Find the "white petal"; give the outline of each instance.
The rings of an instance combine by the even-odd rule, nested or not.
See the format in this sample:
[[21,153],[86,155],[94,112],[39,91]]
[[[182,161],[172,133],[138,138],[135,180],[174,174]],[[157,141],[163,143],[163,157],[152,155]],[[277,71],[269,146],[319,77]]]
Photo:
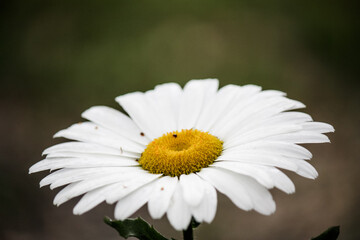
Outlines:
[[148,204],[148,209],[150,214],[153,219],[159,219],[164,215],[168,208],[170,203],[170,201],[176,188],[178,181],[178,179],[174,177],[164,176],[159,179],[151,194]]
[[170,203],[169,208],[167,212],[167,217],[169,221],[174,228],[179,231],[181,230],[185,230],[189,225],[191,220],[191,213],[189,207],[183,198],[182,188],[181,188],[180,184],[177,184],[177,186]]
[[275,204],[269,191],[252,178],[246,176],[222,169],[209,167],[203,169],[197,174],[201,174],[201,176],[207,180],[216,188],[221,192],[228,196],[233,202],[236,205],[240,208],[247,210],[253,209],[265,215],[269,215],[275,211]]
[[232,147],[227,149],[223,151],[224,154],[231,153],[235,153],[240,155],[244,153],[256,153],[264,155],[270,154],[274,156],[285,156],[293,158],[306,159],[311,159],[312,155],[310,151],[303,147],[292,143],[281,142],[261,141],[256,142],[250,142],[250,143]]
[[295,186],[288,176],[281,171],[275,168],[271,168],[269,171],[273,178],[275,187],[286,193],[290,194],[295,192]]
[[260,213],[265,215],[269,215],[275,212],[276,208],[276,205],[269,191],[261,185],[257,183],[257,182],[250,178],[246,177],[244,180],[244,184],[246,184],[247,188],[247,190],[251,198],[254,205],[254,210]]
[[143,94],[141,93],[134,93],[121,96],[116,99],[130,115],[141,129],[143,129],[145,136],[148,136],[152,139],[162,136],[165,133],[173,131],[177,129],[177,123],[179,103],[182,93],[181,87],[175,83],[164,84],[159,85],[153,90],[148,91]]
[[60,131],[53,136],[56,137],[62,137],[74,140],[91,143],[96,143],[105,146],[112,147],[118,149],[123,149],[127,151],[138,152],[142,152],[145,147],[130,140],[126,138],[116,134],[100,126],[98,126],[90,122],[81,123],[75,124],[66,129]]
[[105,194],[110,191],[112,191],[117,188],[121,187],[121,183],[115,183],[91,191],[85,194],[81,199],[76,205],[73,210],[73,214],[78,215],[80,215],[90,210],[101,203],[101,202],[105,201]]
[[111,158],[116,157],[120,157],[124,158],[131,159],[135,160],[140,158],[141,156],[141,154],[140,153],[136,153],[123,151],[122,152],[122,153],[120,149],[119,154],[113,155],[114,154],[92,153],[87,153],[67,152],[59,152],[49,153],[46,157],[46,159],[63,158],[85,158],[89,157],[93,158],[95,157],[102,158],[102,157],[106,158],[110,157]]
[[330,142],[329,138],[326,135],[314,132],[306,131],[296,131],[298,132],[285,133],[277,135],[270,136],[266,139],[268,140],[275,141],[281,141],[291,143],[301,144],[312,143],[326,143]]
[[141,131],[133,121],[129,117],[117,110],[104,106],[94,106],[82,113],[82,117],[87,119],[97,124],[118,134],[126,138],[145,145],[149,144],[149,139],[146,138],[146,136],[141,136]]
[[255,153],[249,154],[251,153],[244,153],[240,155],[238,154],[234,154],[226,153],[228,154],[223,154],[217,158],[218,161],[222,160],[227,161],[233,161],[251,164],[256,164],[268,166],[273,166],[285,169],[296,172],[298,168],[297,161],[298,159],[280,157],[276,157],[267,155],[260,155]]
[[308,122],[301,124],[303,128],[305,131],[309,131],[319,133],[324,133],[333,132],[335,131],[333,127],[329,124],[320,122]]
[[89,168],[63,169],[53,172],[44,178],[40,182],[40,187],[51,184],[51,189],[64,185],[82,180],[88,179],[100,174],[101,175],[113,173],[118,173],[120,174],[125,173],[129,173],[131,172],[135,174],[142,170],[137,167],[96,167],[94,168]]
[[125,110],[129,114],[132,119],[143,132],[145,136],[152,140],[153,139],[158,137],[164,134],[161,124],[159,124],[160,119],[156,115],[156,111],[150,104],[144,93],[138,92],[133,92],[135,93],[130,93],[117,97],[116,100]]
[[115,218],[119,220],[123,220],[127,218],[144,205],[149,199],[153,189],[156,184],[156,180],[145,185],[129,194],[120,200],[119,201],[116,205],[115,210]]
[[275,138],[279,136],[295,132],[295,131],[299,131],[302,129],[301,126],[297,125],[282,125],[284,126],[270,127],[265,127],[252,130],[247,132],[247,133],[234,136],[231,139],[224,142],[224,148],[227,148],[239,145],[246,143],[253,142],[259,140],[268,139],[272,140],[274,139],[269,137],[275,137]]
[[[223,137],[222,132],[223,134],[222,128],[223,130],[224,126],[234,119],[238,114],[239,110],[240,112],[243,107],[245,107],[249,99],[256,95],[261,91],[261,87],[253,85],[246,85],[235,89],[237,90],[236,97],[233,101],[232,104],[222,106],[224,109],[217,121],[213,125],[210,131],[215,135],[221,138]],[[220,98],[219,101],[223,101]]]
[[134,160],[127,158],[118,157],[116,158],[102,157],[104,158],[69,158],[49,159],[45,159],[35,164],[29,169],[29,173],[32,173],[47,170],[54,170],[62,168],[79,168],[100,167],[108,167],[115,166],[119,167],[130,166],[136,166],[140,165]]
[[265,90],[261,93],[264,95],[268,97],[285,97],[286,95],[287,94],[281,91],[275,90]]
[[251,129],[250,126],[259,119],[265,119],[278,113],[289,108],[294,105],[293,101],[282,97],[264,98],[260,101],[260,94],[263,98],[263,93],[258,94],[259,97],[253,102],[242,109],[241,112],[230,121],[228,123],[222,131],[223,136],[229,137],[235,133],[238,134],[246,132],[246,130]]
[[305,113],[301,112],[282,112],[280,113],[275,115],[270,118],[264,119],[259,121],[259,122],[263,122],[269,124],[290,124],[288,123],[296,124],[305,122],[309,122],[313,120],[311,116]]
[[283,111],[304,107],[304,105],[297,101],[292,100],[282,97],[277,94],[270,94],[265,91],[259,93],[245,99],[237,104],[225,117],[226,121],[219,122],[220,128],[218,126],[216,133],[221,139],[226,139],[234,134],[238,134],[240,130],[245,129],[252,129],[247,127],[259,120],[270,117]]
[[316,170],[312,165],[307,162],[303,160],[296,160],[297,162],[298,168],[296,172],[298,174],[302,176],[307,178],[314,179],[318,176],[318,174]]
[[[227,123],[234,118],[234,108],[238,108],[240,103],[244,100],[249,99],[253,95],[259,92],[261,89],[260,87],[252,85],[246,85],[242,87],[234,85],[227,85],[220,89],[212,101],[206,103],[197,125],[198,128],[205,131],[213,131],[210,127],[216,124],[220,119],[220,121],[227,118],[232,118],[227,121]],[[272,90],[262,92],[262,95],[267,97],[282,96],[285,94],[283,92]],[[216,136],[216,131],[214,131]],[[246,106],[246,104],[243,105]]]
[[156,111],[157,120],[156,124],[160,125],[162,127],[160,135],[166,133],[171,132],[177,129],[178,112],[181,96],[183,92],[181,88],[178,84],[174,83],[168,83],[166,84],[157,85],[154,90],[148,91],[145,94],[146,99],[147,97],[149,103],[152,104],[152,108]]
[[212,98],[215,96],[218,86],[218,79],[208,79],[200,81],[196,80],[191,80],[185,85],[183,94],[182,99],[180,103],[179,115],[178,124],[178,130],[185,129],[190,129],[195,127],[198,120],[202,111],[203,107],[207,100]]
[[220,161],[222,162],[217,162],[211,165],[213,166],[223,168],[235,172],[251,177],[267,188],[271,188],[276,187],[283,191],[287,193],[292,193],[295,191],[295,187],[292,181],[283,173],[279,170],[273,167],[264,166],[253,164],[248,164],[244,163],[234,162]]
[[222,117],[236,102],[239,92],[240,86],[232,85],[227,85],[220,89],[213,98],[208,99],[205,103],[202,111],[196,124],[196,128],[203,131],[210,131],[212,126],[216,123],[218,119]]
[[94,178],[88,179],[78,182],[69,184],[69,185],[64,188],[58,193],[54,199],[54,204],[59,205],[73,198],[100,187],[107,186],[107,185],[115,183],[120,182],[133,177],[133,173],[127,173],[121,172],[119,173],[105,174],[101,176],[94,176]]
[[184,199],[189,206],[198,206],[203,198],[205,189],[204,188],[203,183],[202,185],[203,180],[199,178],[196,174],[192,173],[188,175],[181,175],[180,178],[180,184],[182,188],[183,196]]
[[200,204],[194,207],[189,207],[191,208],[191,212],[197,222],[204,222],[211,223],[215,216],[217,207],[217,196],[215,188],[205,181],[201,181],[204,188],[204,196]]
[[245,175],[253,178],[261,184],[267,188],[273,188],[275,184],[271,176],[269,175],[267,171],[270,167],[252,164],[241,163],[237,162],[222,161],[220,162],[216,162],[210,166],[221,168]]
[[[255,112],[255,114],[249,116],[248,119],[242,120],[242,122],[239,120],[233,120],[233,122],[237,124],[235,127],[230,127],[231,131],[227,137],[227,141],[228,140],[235,136],[242,135],[254,130],[266,128],[276,128],[284,126],[293,125],[297,125],[301,126],[301,124],[311,120],[310,116],[306,114],[298,112],[285,112],[275,113],[270,106],[269,108],[262,110],[264,111]],[[246,114],[242,112],[241,115]]]
[[243,183],[241,178],[242,176],[238,174],[239,178],[235,177],[235,175],[221,170],[216,168],[208,167],[209,168],[204,168],[197,174],[214,186],[218,191],[229,197],[232,202],[238,207],[246,211],[250,210],[254,207],[251,199],[249,195],[246,190],[247,188]]
[[317,173],[315,169],[311,165],[305,161],[301,159],[287,157],[256,154],[257,153],[248,154],[250,153],[235,154],[231,154],[227,153],[222,155],[218,157],[217,161],[232,161],[241,163],[254,164],[258,164],[268,166],[272,166],[281,168],[295,172],[300,175],[304,177],[313,179],[317,177]]
[[144,170],[141,174],[132,175],[134,176],[132,178],[125,181],[121,181],[123,187],[115,189],[112,191],[107,193],[105,197],[106,201],[108,204],[112,204],[127,196],[129,194],[143,186],[155,180],[160,177],[161,177],[161,174],[151,174]]
[[[53,189],[67,184],[76,182],[81,181],[85,181],[89,180],[94,181],[93,179],[97,178],[98,179],[109,176],[110,175],[121,175],[121,180],[124,181],[127,179],[132,177],[132,175],[138,174],[142,170],[136,167],[109,167],[107,168],[95,168],[75,169],[77,170],[81,170],[81,173],[80,171],[75,175],[74,176],[74,172],[70,171],[68,172],[72,172],[72,175],[67,175],[65,178],[63,173],[61,178],[58,177],[52,184],[51,182],[50,188]],[[71,169],[61,169],[64,170],[73,170]],[[91,170],[93,171],[88,171]]]
[[140,155],[132,152],[128,152],[122,149],[117,149],[110,147],[103,146],[98,144],[81,142],[64,142],[66,143],[61,143],[48,148],[44,150],[43,155],[66,152],[67,153],[71,152],[74,153],[84,153],[105,154],[111,155],[126,156],[136,156]]

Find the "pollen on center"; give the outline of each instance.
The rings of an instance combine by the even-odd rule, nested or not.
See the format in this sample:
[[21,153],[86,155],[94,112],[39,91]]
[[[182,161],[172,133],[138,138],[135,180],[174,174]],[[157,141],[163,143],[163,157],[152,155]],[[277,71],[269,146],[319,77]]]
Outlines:
[[187,130],[176,131],[165,134],[154,140],[147,146],[139,160],[139,162],[143,169],[155,174],[161,174],[168,175],[173,177],[197,172],[213,163],[221,153],[223,149],[223,142],[216,137],[206,132],[194,129]]

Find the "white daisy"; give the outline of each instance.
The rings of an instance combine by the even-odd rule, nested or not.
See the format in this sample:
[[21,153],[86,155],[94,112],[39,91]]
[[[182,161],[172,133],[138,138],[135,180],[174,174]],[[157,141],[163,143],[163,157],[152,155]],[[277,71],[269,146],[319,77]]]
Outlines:
[[40,186],[50,185],[51,189],[67,185],[55,197],[54,204],[59,205],[73,198],[84,194],[73,210],[74,214],[83,214],[104,201],[110,204],[116,203],[115,218],[121,220],[126,219],[147,202],[149,212],[152,218],[159,219],[166,213],[171,225],[177,230],[186,229],[193,216],[197,222],[211,222],[214,218],[217,206],[217,195],[216,190],[226,195],[238,207],[247,211],[253,209],[262,214],[269,215],[275,211],[275,204],[269,190],[275,187],[287,193],[295,192],[294,184],[279,168],[292,171],[304,177],[313,179],[317,177],[317,171],[307,162],[312,156],[308,150],[297,144],[330,142],[323,133],[335,131],[331,125],[312,121],[310,116],[302,112],[288,111],[305,107],[302,103],[286,98],[283,92],[271,90],[261,91],[260,86],[250,85],[241,86],[229,85],[219,89],[217,79],[190,80],[183,89],[176,83],[166,83],[144,93],[136,92],[117,97],[116,100],[128,114],[103,106],[95,106],[81,114],[88,122],[78,123],[56,133],[54,137],[62,137],[76,141],[58,144],[45,150],[46,158],[29,168],[30,173],[46,170],[54,171],[40,182]]

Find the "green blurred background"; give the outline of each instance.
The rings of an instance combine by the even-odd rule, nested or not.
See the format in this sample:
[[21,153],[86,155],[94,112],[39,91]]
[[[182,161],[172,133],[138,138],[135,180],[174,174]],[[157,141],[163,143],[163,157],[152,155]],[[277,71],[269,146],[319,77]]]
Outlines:
[[[92,105],[106,105],[118,108],[114,100],[116,96],[132,91],[152,89],[156,84],[173,81],[182,84],[193,78],[219,78],[222,86],[230,83],[242,85],[249,83],[261,85],[266,89],[277,89],[288,93],[288,97],[303,101],[307,106],[306,111],[318,121],[328,122],[334,125],[337,133],[329,135],[332,143],[308,147],[314,154],[312,162],[319,172],[317,181],[307,180],[287,171],[298,189],[294,195],[287,195],[277,190],[272,190],[278,209],[273,216],[263,216],[254,212],[245,212],[236,208],[227,198],[220,196],[216,218],[211,225],[203,224],[196,233],[198,239],[307,239],[318,234],[332,225],[341,225],[341,239],[359,239],[359,180],[360,132],[359,89],[359,34],[358,1],[275,1],[206,0],[136,1],[57,1],[33,0],[29,1],[0,1],[0,73],[1,87],[0,104],[1,108],[0,125],[0,239],[119,239],[116,232],[101,222],[104,215],[113,216],[113,207],[103,204],[83,216],[72,216],[72,208],[78,199],[69,202],[58,208],[52,205],[52,200],[58,190],[38,189],[38,183],[47,173],[28,175],[28,168],[40,159],[42,150],[60,141],[51,139],[55,132],[81,120],[80,113]],[[148,220],[169,237],[181,238],[165,219],[155,221],[150,219],[145,208],[136,213]]]

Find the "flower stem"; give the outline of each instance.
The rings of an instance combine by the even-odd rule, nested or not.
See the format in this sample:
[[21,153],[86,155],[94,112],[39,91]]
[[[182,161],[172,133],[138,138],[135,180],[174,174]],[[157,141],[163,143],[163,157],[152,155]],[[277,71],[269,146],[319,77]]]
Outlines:
[[193,240],[193,230],[191,222],[186,230],[183,230],[183,239],[186,240]]

